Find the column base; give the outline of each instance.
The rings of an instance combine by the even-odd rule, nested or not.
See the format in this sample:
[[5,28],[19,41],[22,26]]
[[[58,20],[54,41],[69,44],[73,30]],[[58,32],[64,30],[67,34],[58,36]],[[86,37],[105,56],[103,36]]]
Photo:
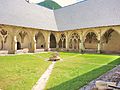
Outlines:
[[29,53],[35,53],[36,50],[31,50],[29,51],[27,52]]
[[84,50],[82,50],[78,51],[82,54],[84,53]]
[[8,54],[16,54],[16,51],[12,50],[8,51]]
[[101,52],[101,50],[98,50],[97,53],[100,54]]
[[69,52],[69,50],[70,49],[66,48],[66,51]]
[[48,49],[44,49],[44,51],[50,51],[50,48],[46,48]]

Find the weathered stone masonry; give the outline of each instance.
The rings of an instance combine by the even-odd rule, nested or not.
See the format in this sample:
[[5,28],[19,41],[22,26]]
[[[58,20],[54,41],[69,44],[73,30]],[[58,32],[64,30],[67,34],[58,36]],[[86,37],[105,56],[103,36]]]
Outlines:
[[87,28],[74,30],[60,31],[54,31],[37,29],[24,27],[15,26],[5,25],[1,24],[3,25],[0,25],[0,51],[4,50],[8,51],[9,54],[14,54],[18,51],[16,50],[21,50],[25,49],[29,51],[28,52],[32,53],[36,52],[36,49],[42,49],[46,51],[51,50],[65,51],[80,52],[92,52],[99,53],[103,52],[120,53],[120,27],[119,25],[115,26],[107,26],[103,27]]

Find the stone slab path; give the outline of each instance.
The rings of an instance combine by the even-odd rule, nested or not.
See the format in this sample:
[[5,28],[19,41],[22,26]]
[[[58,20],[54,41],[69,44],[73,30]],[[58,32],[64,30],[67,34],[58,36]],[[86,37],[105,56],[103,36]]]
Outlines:
[[44,73],[40,78],[37,83],[33,86],[32,90],[44,90],[45,87],[48,80],[53,69],[56,62],[52,62],[52,63]]
[[[86,85],[80,89],[78,90],[93,90],[91,89],[95,87],[95,82],[101,80],[107,82],[114,82],[112,81],[117,82],[118,82],[118,85],[116,85],[120,87],[120,65],[118,66],[117,66],[113,69],[109,71],[103,75],[96,79],[92,81],[87,85]],[[118,74],[117,75],[117,73],[118,73]],[[116,76],[118,77],[115,77]]]

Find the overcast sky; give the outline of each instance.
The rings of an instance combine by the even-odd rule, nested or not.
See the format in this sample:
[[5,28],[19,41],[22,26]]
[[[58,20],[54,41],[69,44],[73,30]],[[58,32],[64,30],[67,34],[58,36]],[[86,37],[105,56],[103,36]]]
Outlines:
[[[52,0],[58,3],[59,5],[64,6],[65,6],[76,3],[80,1],[84,1],[82,0]],[[30,2],[37,3],[45,0],[29,0]]]

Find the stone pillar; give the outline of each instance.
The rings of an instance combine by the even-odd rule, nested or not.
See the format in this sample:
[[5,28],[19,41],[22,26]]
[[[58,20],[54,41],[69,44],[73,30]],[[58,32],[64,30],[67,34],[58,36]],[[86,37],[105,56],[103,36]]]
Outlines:
[[59,39],[60,38],[56,37],[56,49],[60,48],[59,47]]
[[69,48],[68,44],[69,46],[68,42],[69,44],[68,40],[68,37],[66,35],[66,44],[65,42],[66,51],[70,50],[69,49],[68,46]]
[[56,42],[57,45],[56,46],[57,50],[59,47],[59,42]]
[[79,45],[80,49],[80,53],[83,53],[85,48],[84,47],[84,43],[83,32],[81,30],[80,37],[80,45],[79,43],[80,47]]
[[97,53],[101,53],[101,31],[99,31],[98,34],[98,42],[97,49]]
[[8,51],[8,54],[15,54],[17,50],[17,40],[16,36],[12,36],[11,39],[11,44],[10,42],[11,47]]
[[80,51],[81,53],[84,52],[84,42],[81,38],[80,47]]
[[97,47],[98,45],[97,52],[97,53],[101,53],[101,45],[100,40],[98,40],[98,44]]
[[81,54],[82,50],[82,44],[80,40],[79,47],[79,51]]
[[47,33],[46,38],[45,36],[46,40],[45,43],[46,41],[45,46],[45,51],[49,51],[50,49],[50,33]]
[[56,50],[59,51],[59,43],[60,37],[59,33],[55,33],[56,35],[55,34],[56,38]]
[[35,53],[36,49],[36,44],[35,35],[34,35],[32,36],[31,37],[31,41],[29,45],[29,53]]
[[66,42],[65,47],[66,47],[66,51],[69,51],[69,42],[68,33],[66,32],[65,34],[66,38]]

